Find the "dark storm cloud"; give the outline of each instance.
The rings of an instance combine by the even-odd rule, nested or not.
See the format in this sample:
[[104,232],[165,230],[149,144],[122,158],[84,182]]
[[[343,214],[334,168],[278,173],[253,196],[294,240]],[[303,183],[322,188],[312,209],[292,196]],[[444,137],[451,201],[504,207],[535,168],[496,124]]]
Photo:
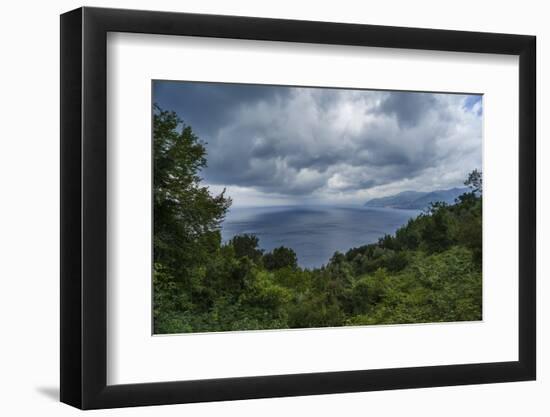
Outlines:
[[153,86],[153,100],[163,108],[174,111],[201,136],[206,135],[210,136],[218,129],[231,121],[234,113],[242,106],[261,101],[271,101],[287,94],[289,89],[283,88],[276,89],[268,87],[218,83],[167,81],[154,81]]
[[394,116],[401,127],[407,127],[414,126],[422,120],[426,113],[433,109],[436,103],[436,99],[433,94],[427,93],[394,92],[386,94],[379,108],[380,113],[390,114]]
[[361,200],[367,195],[405,189],[428,189],[459,185],[469,170],[481,167],[481,96],[441,94],[283,87],[252,85],[176,82],[154,82],[154,101],[165,109],[174,110],[207,143],[208,167],[202,175],[209,184],[240,187],[250,193],[267,193],[294,198],[313,196],[321,200],[339,197]]

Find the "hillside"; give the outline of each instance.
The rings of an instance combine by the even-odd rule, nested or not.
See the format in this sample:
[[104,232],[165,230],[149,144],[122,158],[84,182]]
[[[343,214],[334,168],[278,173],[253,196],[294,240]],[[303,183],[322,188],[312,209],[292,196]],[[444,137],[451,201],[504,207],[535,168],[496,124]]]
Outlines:
[[382,207],[402,209],[411,209],[422,210],[428,208],[430,203],[443,202],[449,204],[453,204],[458,196],[468,192],[467,188],[460,188],[457,187],[445,190],[437,190],[429,192],[405,191],[394,195],[372,199],[366,202],[364,206],[367,207]]

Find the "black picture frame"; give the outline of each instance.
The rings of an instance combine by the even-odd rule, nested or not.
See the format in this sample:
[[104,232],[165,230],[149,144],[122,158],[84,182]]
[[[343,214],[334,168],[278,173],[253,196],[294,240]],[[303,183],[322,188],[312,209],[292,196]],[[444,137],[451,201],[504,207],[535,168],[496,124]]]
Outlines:
[[[61,359],[61,401],[82,409],[89,409],[290,396],[534,380],[536,375],[536,218],[536,38],[532,36],[274,19],[95,8],[84,7],[61,15]],[[519,361],[504,362],[265,376],[119,385],[107,386],[107,318],[106,251],[107,237],[106,42],[108,32],[121,32],[329,44],[515,55],[519,56],[519,288]]]

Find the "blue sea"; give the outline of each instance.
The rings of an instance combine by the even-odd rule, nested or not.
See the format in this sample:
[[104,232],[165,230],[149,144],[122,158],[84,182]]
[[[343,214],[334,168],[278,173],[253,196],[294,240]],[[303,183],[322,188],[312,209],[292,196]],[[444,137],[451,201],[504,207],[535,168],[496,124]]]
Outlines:
[[392,234],[412,217],[416,217],[421,211],[384,208],[369,208],[358,206],[348,207],[336,206],[276,206],[272,207],[231,207],[222,225],[222,238],[225,243],[234,236],[245,233],[254,234],[259,238],[260,247],[267,251],[280,246],[292,248],[296,252],[299,265],[306,268],[319,267],[327,263],[335,251],[345,252],[351,248],[375,242],[385,234]]

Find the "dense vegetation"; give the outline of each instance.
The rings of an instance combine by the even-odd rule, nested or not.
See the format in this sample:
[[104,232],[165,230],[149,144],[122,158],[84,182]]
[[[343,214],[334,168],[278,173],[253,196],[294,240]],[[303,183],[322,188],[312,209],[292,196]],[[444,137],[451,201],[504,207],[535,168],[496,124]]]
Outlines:
[[481,172],[473,171],[465,183],[472,190],[461,195],[453,205],[437,203],[391,235],[382,236],[378,242],[351,249],[345,253],[335,253],[325,266],[311,270],[299,268],[295,252],[290,248],[281,247],[267,253],[261,249],[261,243],[255,235],[240,235],[223,245],[219,228],[231,201],[224,193],[214,196],[201,184],[200,171],[207,165],[205,148],[189,126],[183,125],[174,113],[154,108],[154,333],[170,333],[292,328],[377,324],[481,320],[482,204]]

